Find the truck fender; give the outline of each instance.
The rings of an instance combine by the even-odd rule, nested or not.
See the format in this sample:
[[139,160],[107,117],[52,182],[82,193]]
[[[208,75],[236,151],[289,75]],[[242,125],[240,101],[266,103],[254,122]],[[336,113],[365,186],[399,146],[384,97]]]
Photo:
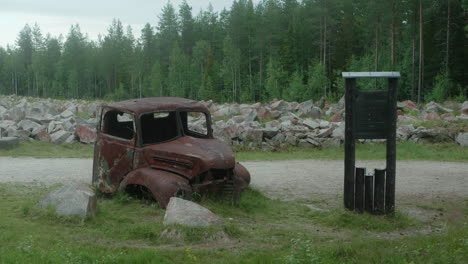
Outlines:
[[171,197],[181,195],[185,198],[190,197],[192,190],[187,179],[183,178],[183,177],[166,171],[149,168],[140,168],[129,173],[121,183],[119,189],[124,191],[127,185],[139,185],[143,186],[149,190],[154,198],[162,208],[166,208],[167,205]]
[[241,190],[245,188],[249,185],[251,179],[250,174],[246,168],[242,165],[240,163],[236,162],[234,169],[234,182],[237,188],[241,189]]

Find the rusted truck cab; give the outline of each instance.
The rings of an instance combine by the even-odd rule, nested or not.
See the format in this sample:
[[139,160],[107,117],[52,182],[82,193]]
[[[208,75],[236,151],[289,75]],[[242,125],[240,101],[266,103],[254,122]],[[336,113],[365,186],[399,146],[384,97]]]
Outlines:
[[209,110],[199,102],[181,98],[168,98],[160,97],[129,100],[102,106],[99,117],[94,154],[92,183],[97,189],[105,193],[113,193],[119,190],[145,193],[153,197],[164,209],[169,201],[170,197],[177,196],[189,199],[193,194],[214,193],[223,194],[232,198],[234,202],[238,202],[240,192],[250,184],[250,174],[242,165],[236,162],[232,150],[221,141],[214,138],[211,126],[211,118]]

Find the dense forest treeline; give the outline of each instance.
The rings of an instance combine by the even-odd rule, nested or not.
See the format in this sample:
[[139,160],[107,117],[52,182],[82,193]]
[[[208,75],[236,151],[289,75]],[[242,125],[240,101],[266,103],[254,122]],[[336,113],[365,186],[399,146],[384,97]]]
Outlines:
[[135,38],[131,27],[126,27],[117,19],[113,20],[106,34],[91,41],[78,25],[72,25],[66,37],[46,35],[37,25],[26,25],[19,33],[15,44],[0,48],[0,93],[34,96],[72,98],[104,98],[119,99],[154,96],[176,96],[221,101],[254,102],[277,98],[300,101],[323,97],[339,98],[343,93],[342,71],[401,71],[399,99],[428,100],[441,100],[451,97],[466,98],[468,86],[465,70],[467,58],[467,0],[461,0],[264,0],[256,4],[250,0],[235,0],[230,9],[216,12],[210,7],[195,14],[186,2],[177,7],[168,2],[163,9],[156,25],[146,23],[139,39]]

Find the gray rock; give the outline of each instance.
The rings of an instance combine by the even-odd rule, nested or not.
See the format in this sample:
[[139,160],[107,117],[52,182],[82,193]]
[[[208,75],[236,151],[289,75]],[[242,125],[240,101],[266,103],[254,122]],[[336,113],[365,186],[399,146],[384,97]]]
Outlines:
[[74,143],[75,141],[75,137],[74,135],[70,135],[64,142],[64,143],[69,144]]
[[413,131],[413,135],[408,139],[415,142],[427,142],[432,143],[449,142],[453,142],[454,138],[453,135],[451,135],[449,131],[445,130],[427,129],[423,127],[419,127]]
[[259,129],[246,128],[242,133],[241,132],[240,138],[242,141],[250,143],[260,144],[262,141],[263,135],[263,131]]
[[96,210],[97,205],[97,201],[95,193],[88,187],[86,186],[74,184],[68,184],[47,194],[39,201],[38,206],[42,208],[46,208],[50,206],[54,207],[56,213],[61,216],[78,216],[83,218],[94,214]]
[[63,125],[63,127],[66,131],[70,131],[74,130],[75,126],[76,128],[76,123],[77,123],[75,119],[72,117],[66,119],[61,121]]
[[337,138],[324,138],[326,139],[322,139],[321,142],[322,146],[326,148],[331,147],[340,147],[342,140],[341,140]]
[[10,127],[15,125],[15,122],[11,120],[0,120],[0,129],[6,130]]
[[41,125],[33,121],[27,119],[23,119],[25,120],[21,120],[18,124],[18,127],[23,128],[21,129],[25,130],[32,132],[35,129],[37,129],[41,127]]
[[18,145],[19,141],[20,140],[16,137],[0,137],[0,150],[8,149],[12,148],[17,145]]
[[67,109],[68,110],[63,111],[60,115],[62,118],[66,119],[74,116],[75,114],[71,111]]
[[309,113],[314,106],[312,99],[307,101],[303,102],[302,103],[298,105],[298,110],[297,114],[300,115],[305,115]]
[[408,125],[402,125],[397,127],[396,134],[397,139],[402,140],[406,140],[411,137],[412,134],[415,129],[412,123]]
[[60,130],[64,130],[64,127],[62,122],[56,121],[51,121],[48,126],[47,132],[50,134]]
[[16,120],[20,120],[24,119],[26,115],[24,109],[24,108],[17,106],[12,108],[8,111],[8,115],[9,115],[11,119]]
[[277,135],[279,131],[279,128],[277,127],[267,127],[269,128],[264,128],[263,131],[263,136],[266,138],[271,139]]
[[60,130],[51,134],[50,135],[50,141],[53,143],[58,144],[63,143],[69,138],[71,134],[63,130]]
[[209,210],[193,202],[182,199],[176,197],[172,197],[169,202],[167,206],[166,211],[164,218],[163,225],[178,224],[193,227],[205,227],[213,225],[218,225],[222,224],[222,219],[218,216],[213,213]]
[[31,133],[31,132],[25,130],[19,129],[15,126],[10,126],[6,131],[7,136],[10,137],[16,137],[20,139],[20,140],[24,140],[28,139]]
[[271,141],[273,144],[278,145],[284,142],[286,137],[284,134],[280,133],[279,133],[271,139]]
[[311,119],[306,119],[301,123],[306,126],[312,129],[315,129],[320,127],[320,123]]
[[280,100],[275,102],[270,105],[270,109],[279,111],[280,112],[285,112],[291,109],[288,103],[282,100]]
[[456,142],[462,146],[464,147],[468,147],[468,133],[459,133],[457,137],[456,138]]
[[462,114],[467,115],[468,115],[468,101],[464,101],[464,103],[462,105],[460,110]]
[[0,105],[0,118],[6,113],[7,113],[8,110],[6,110],[8,109]]
[[251,110],[248,114],[244,116],[244,122],[252,122],[256,120],[257,118],[257,111],[255,109],[251,109]]
[[345,137],[345,122],[341,122],[339,126],[333,130],[332,136],[333,138],[344,139]]
[[321,143],[315,139],[311,138],[307,138],[299,141],[298,145],[299,147],[308,148],[316,148],[321,146]]
[[320,128],[328,128],[330,126],[330,122],[323,120],[321,121],[320,122]]
[[288,145],[295,146],[296,146],[298,142],[298,138],[295,136],[291,135],[287,135],[285,139],[285,141]]
[[431,102],[427,103],[425,108],[426,112],[433,112],[444,113],[448,113],[453,112],[453,110],[446,108],[436,103],[431,101]]

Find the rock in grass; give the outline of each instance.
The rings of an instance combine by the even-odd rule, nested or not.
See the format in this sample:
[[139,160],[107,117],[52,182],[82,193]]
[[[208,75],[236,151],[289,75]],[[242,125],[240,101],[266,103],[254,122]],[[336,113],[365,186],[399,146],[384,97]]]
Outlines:
[[176,197],[172,197],[169,202],[167,206],[166,211],[164,218],[164,225],[174,224],[178,224],[186,226],[195,227],[206,227],[212,225],[218,225],[222,223],[222,219],[218,216],[213,213],[209,210],[193,202],[182,199]]
[[468,133],[460,133],[456,138],[456,142],[460,144],[460,145],[464,147],[468,147]]
[[18,145],[19,141],[20,140],[16,137],[1,137],[0,140],[0,150],[5,149],[9,149],[17,145]]
[[89,187],[77,184],[68,184],[47,194],[39,201],[38,206],[42,208],[46,208],[52,206],[56,210],[57,215],[64,216],[78,216],[84,218],[87,216],[93,215],[96,211],[97,203],[96,195]]

